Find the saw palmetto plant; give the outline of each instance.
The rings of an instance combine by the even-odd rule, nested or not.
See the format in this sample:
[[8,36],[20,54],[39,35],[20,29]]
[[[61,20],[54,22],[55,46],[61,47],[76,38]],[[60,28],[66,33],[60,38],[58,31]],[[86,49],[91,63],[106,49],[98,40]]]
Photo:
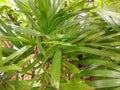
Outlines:
[[114,1],[110,0],[95,0],[94,2],[89,0],[14,0],[14,4],[10,5],[1,4],[0,9],[0,71],[0,89],[3,90],[74,90],[120,90],[120,65],[119,67],[120,59],[120,26],[119,5],[120,1],[118,0]]

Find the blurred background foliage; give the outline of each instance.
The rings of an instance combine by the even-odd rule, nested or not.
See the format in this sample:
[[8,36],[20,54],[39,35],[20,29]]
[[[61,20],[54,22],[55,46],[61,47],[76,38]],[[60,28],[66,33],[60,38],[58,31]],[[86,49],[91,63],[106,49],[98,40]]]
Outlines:
[[120,0],[0,0],[0,89],[3,90],[74,90],[120,90],[120,38],[120,12],[119,8]]

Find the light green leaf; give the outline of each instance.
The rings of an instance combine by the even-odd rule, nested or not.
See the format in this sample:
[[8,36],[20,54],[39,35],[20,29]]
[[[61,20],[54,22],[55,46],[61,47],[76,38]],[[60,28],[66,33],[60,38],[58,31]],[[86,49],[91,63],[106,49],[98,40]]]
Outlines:
[[13,27],[13,29],[15,32],[19,32],[25,34],[27,34],[33,36],[43,36],[41,33],[35,30],[29,29],[31,28],[21,27]]
[[23,5],[25,4],[23,3],[19,0],[14,0],[14,1],[16,4],[20,9],[26,16],[30,22],[31,23],[37,28],[39,28],[39,26],[37,24],[30,15],[25,9],[26,8],[22,8],[24,7],[20,4],[24,4]]
[[87,84],[93,87],[100,88],[114,87],[120,86],[120,79],[106,79],[102,80],[98,80],[92,81],[87,82]]
[[65,48],[64,53],[71,53],[76,52],[85,53],[92,54],[96,55],[109,57],[115,60],[120,60],[120,55],[117,53],[113,51],[109,52],[111,51],[103,50],[101,50],[94,48],[82,46],[85,44],[83,43],[82,43],[79,45],[74,46],[74,43],[72,47],[66,47],[66,50]]
[[17,37],[5,36],[0,36],[0,40],[13,41],[13,42],[18,41],[25,42],[26,43],[30,43],[30,41],[24,38],[19,36]]
[[95,33],[93,34],[88,36],[84,39],[80,42],[86,42],[92,40],[93,40],[98,37],[106,33],[104,32],[106,31],[99,31],[101,32]]
[[58,44],[66,46],[74,46],[70,43],[58,41],[42,41],[44,42],[40,42],[44,44],[45,42],[45,44],[49,43],[52,44],[56,44],[54,45]]
[[106,60],[96,59],[87,59],[79,61],[80,64],[88,64],[86,65],[92,64],[101,65],[114,69],[118,71],[120,71],[120,66],[112,62]]
[[68,62],[65,62],[63,63],[65,66],[66,67],[72,72],[79,73],[80,71],[76,66]]
[[44,48],[41,44],[42,43],[39,43],[39,47],[41,51],[41,52],[44,56],[45,58],[46,56],[46,52]]
[[76,42],[81,40],[88,36],[89,34],[93,32],[93,30],[89,30],[91,31],[88,31],[79,35],[78,37],[73,40],[72,41],[72,42]]
[[60,87],[60,90],[95,90],[93,87],[89,86],[82,81],[78,80],[72,80],[66,83],[62,83]]
[[107,15],[113,17],[119,18],[120,20],[120,13],[115,12],[106,10],[100,10],[103,12]]
[[0,68],[2,65],[2,41],[0,39]]
[[21,70],[21,67],[14,65],[10,65],[8,66],[4,66],[0,67],[0,71],[6,71],[13,70],[11,71],[17,70]]
[[[35,83],[31,86],[32,81],[29,80],[11,80],[11,81],[9,81],[12,85],[16,85],[16,88],[17,90],[39,90],[39,89],[32,89],[36,87],[36,88],[39,87],[40,88],[40,83]],[[17,84],[17,85],[16,84]],[[10,90],[11,90],[11,89]]]
[[[0,31],[4,34],[8,36],[8,35],[13,37],[17,37],[16,36],[12,31],[12,28],[5,23],[5,22],[0,19],[0,24],[2,27],[1,26]],[[21,47],[21,43],[16,42],[12,42],[16,47],[20,48]]]
[[[7,33],[7,35],[15,36],[11,30],[13,30],[5,24],[4,21],[3,22],[0,18],[0,25],[2,25],[2,26],[5,30]],[[2,28],[1,30],[3,30]]]
[[3,60],[3,64],[4,64],[15,58],[15,57],[19,55],[20,56],[21,55],[31,47],[30,44],[29,46],[25,46],[23,47],[19,50],[10,55]]
[[24,68],[22,72],[25,73],[31,69],[38,63],[39,63],[39,62],[43,57],[43,55],[41,53],[34,61],[34,62],[30,64],[25,68]]
[[33,13],[34,13],[35,16],[38,21],[41,21],[39,20],[40,18],[40,17],[38,13],[37,8],[34,3],[33,0],[29,0],[29,4],[31,8]]
[[50,67],[49,71],[51,75],[51,84],[52,86],[57,88],[58,89],[59,89],[60,81],[61,67],[61,50],[59,49],[57,50],[56,51],[56,52],[53,58],[51,67]]
[[94,70],[85,70],[79,73],[78,75],[81,76],[95,76],[98,77],[96,76],[103,77],[107,77],[116,78],[120,78],[120,72],[112,70],[106,70],[96,69]]
[[32,54],[30,55],[24,59],[20,61],[19,61],[17,65],[22,67],[23,65],[33,58],[34,54]]
[[116,60],[120,60],[120,55],[118,53],[114,52],[104,51],[106,50],[100,50],[92,48],[82,46],[78,46],[80,51],[83,52],[93,54],[102,56],[106,56]]
[[120,90],[120,87],[115,87],[117,88],[111,89],[114,90]]

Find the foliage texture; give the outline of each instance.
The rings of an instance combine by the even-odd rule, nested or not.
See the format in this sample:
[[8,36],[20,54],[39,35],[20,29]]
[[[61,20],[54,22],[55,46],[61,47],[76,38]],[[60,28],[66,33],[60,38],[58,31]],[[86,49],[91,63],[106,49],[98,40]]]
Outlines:
[[119,0],[95,0],[92,2],[89,0],[14,0],[14,3],[5,4],[7,0],[0,0],[0,62],[0,89],[3,90],[65,90],[120,90],[120,65],[119,67],[120,60],[120,31],[120,10],[118,9],[120,2]]

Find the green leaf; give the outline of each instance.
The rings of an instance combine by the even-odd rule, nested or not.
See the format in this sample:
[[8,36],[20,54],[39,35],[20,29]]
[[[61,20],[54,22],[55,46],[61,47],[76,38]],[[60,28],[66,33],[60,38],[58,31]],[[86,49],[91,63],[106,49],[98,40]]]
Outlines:
[[102,80],[98,80],[92,81],[87,82],[87,84],[93,87],[100,88],[114,87],[120,86],[120,79],[106,79]]
[[79,35],[77,38],[76,38],[71,42],[76,42],[80,40],[81,40],[86,37],[91,33],[93,32],[93,30],[89,30],[91,31],[88,31]]
[[120,90],[120,87],[115,87],[117,88],[111,89],[114,90]]
[[[20,9],[26,16],[30,22],[30,23],[32,23],[36,28],[39,28],[39,26],[37,25],[37,23],[33,20],[33,18],[30,16],[30,14],[25,10],[25,8],[24,9],[22,5],[24,5],[25,4],[20,1],[20,0],[14,0],[15,3],[16,3],[16,4]],[[23,4],[21,5],[21,4]]]
[[15,89],[14,85],[12,85],[8,82],[2,82],[4,83],[0,84],[0,89],[5,90],[15,90]]
[[25,63],[26,63],[31,59],[33,58],[34,54],[32,54],[30,55],[24,59],[20,61],[19,61],[17,65],[22,67]]
[[79,73],[80,71],[75,65],[68,62],[64,62],[63,64],[72,72]]
[[13,41],[13,42],[18,41],[25,42],[26,43],[30,43],[30,41],[24,38],[19,36],[17,37],[5,36],[0,36],[0,40]]
[[[40,84],[38,83],[33,83],[35,84],[31,86],[32,81],[28,80],[12,80],[8,82],[10,82],[10,84],[11,84],[17,87],[16,88],[16,89],[21,90],[34,90],[32,88],[36,87],[40,87]],[[36,89],[35,88],[35,90],[36,90]],[[37,88],[37,90],[38,90],[38,89]]]
[[13,71],[16,70],[14,71],[18,70],[22,70],[20,69],[22,68],[16,65],[12,65],[8,66],[4,66],[0,67],[0,71],[7,71],[11,70]]
[[41,43],[45,44],[43,43],[47,44],[48,43],[57,45],[58,44],[66,46],[74,46],[70,43],[58,41],[45,41],[41,42]]
[[[57,25],[55,30],[53,30],[51,28],[50,34],[54,34],[55,33],[63,30],[72,26],[79,24],[80,20],[79,19],[75,21],[76,22],[66,20],[66,23],[62,25],[58,26]],[[61,19],[60,17],[60,21],[61,23]],[[54,28],[54,25],[53,26]]]
[[[3,28],[0,29],[2,33],[8,36],[16,37],[16,35],[12,32],[12,28],[10,26],[6,25],[6,23],[0,19],[0,23],[2,25]],[[17,47],[20,48],[21,47],[21,43],[18,43],[18,42],[12,42]],[[4,29],[3,29],[4,28]]]
[[101,31],[97,33],[95,33],[93,34],[88,36],[84,39],[80,42],[87,42],[91,40],[93,40],[98,37],[106,33],[104,32],[106,31]]
[[38,21],[41,21],[39,20],[40,18],[40,17],[38,13],[39,13],[37,10],[37,8],[34,3],[33,0],[29,0],[29,4],[32,10],[32,12],[33,12],[35,16]]
[[[0,23],[7,33],[7,35],[14,36],[15,36],[11,30],[13,30],[5,24],[4,21],[3,22],[0,18]],[[3,29],[2,28],[2,30],[3,30]]]
[[106,77],[116,78],[120,78],[120,72],[112,70],[106,70],[96,69],[94,70],[85,70],[79,73],[78,76],[93,76]]
[[6,57],[15,52],[17,50],[10,48],[2,47],[3,58],[4,57]]
[[2,41],[0,39],[0,68],[2,65]]
[[26,68],[23,69],[22,73],[25,73],[31,69],[38,63],[39,63],[39,62],[43,57],[43,55],[42,54],[38,54],[40,55],[35,59],[33,63],[29,64]]
[[119,61],[120,60],[120,56],[117,52],[104,50],[101,50],[94,48],[82,46],[86,44],[82,43],[79,43],[81,44],[79,45],[74,46],[74,43],[72,47],[66,47],[66,50],[65,48],[64,53],[69,53],[78,52],[83,53],[96,55],[109,57],[110,58],[114,60],[118,60]]
[[112,25],[115,25],[115,23],[112,19],[112,18],[107,15],[103,12],[98,12],[103,18],[105,21]]
[[81,46],[77,46],[79,47],[78,51],[79,50],[82,52],[93,54],[102,56],[106,56],[116,60],[120,60],[120,55],[119,54],[115,52],[111,52],[103,50],[100,50],[92,48]]
[[120,13],[115,12],[106,10],[100,10],[103,12],[107,15],[113,17],[120,18]]
[[60,81],[61,67],[61,50],[59,49],[57,50],[56,51],[56,52],[53,58],[51,67],[50,67],[49,71],[51,75],[51,82],[52,86],[57,88],[58,89],[59,89]]
[[94,90],[94,88],[87,85],[82,81],[78,80],[72,80],[66,83],[62,83],[60,86],[60,90]]
[[112,62],[106,60],[96,59],[92,58],[94,59],[87,59],[79,61],[80,64],[88,64],[86,65],[92,64],[101,65],[114,69],[118,71],[120,71],[120,66]]
[[13,27],[13,29],[15,32],[19,32],[25,34],[27,34],[33,36],[43,36],[41,33],[35,30],[29,29],[31,28],[21,27]]
[[4,64],[15,58],[15,57],[19,55],[20,56],[21,55],[31,47],[30,45],[26,46],[25,46],[20,49],[7,57],[3,60],[3,64]]
[[46,56],[46,52],[44,48],[41,44],[42,43],[39,43],[39,47],[41,51],[41,52],[44,56],[45,58]]
[[7,33],[3,30],[4,29],[0,27],[0,32],[4,35],[8,35],[8,33]]

